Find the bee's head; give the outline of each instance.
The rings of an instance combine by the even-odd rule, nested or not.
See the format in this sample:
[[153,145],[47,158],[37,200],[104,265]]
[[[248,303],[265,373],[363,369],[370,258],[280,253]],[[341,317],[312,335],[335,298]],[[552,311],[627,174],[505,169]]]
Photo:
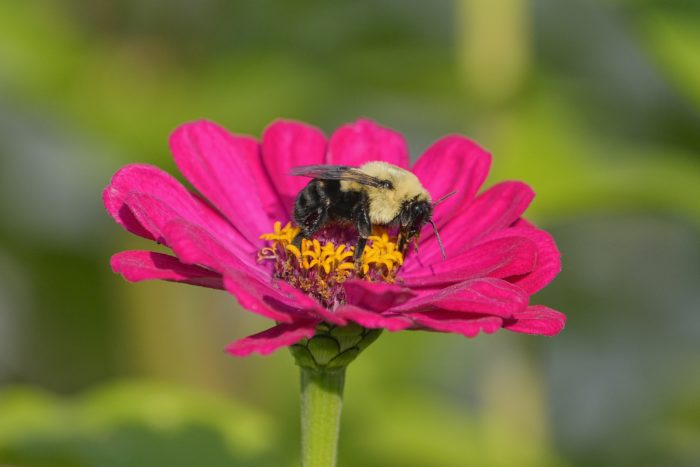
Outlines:
[[424,198],[415,198],[404,204],[401,211],[400,216],[401,229],[406,235],[407,241],[416,238],[425,224],[430,223],[434,232],[444,260],[446,255],[436,226],[432,219],[433,211],[434,207],[457,192],[451,192],[432,203]]
[[428,201],[424,199],[414,199],[404,204],[400,214],[400,223],[402,228],[405,229],[408,239],[413,238],[420,233],[421,230],[424,225],[431,220],[433,209],[433,205]]

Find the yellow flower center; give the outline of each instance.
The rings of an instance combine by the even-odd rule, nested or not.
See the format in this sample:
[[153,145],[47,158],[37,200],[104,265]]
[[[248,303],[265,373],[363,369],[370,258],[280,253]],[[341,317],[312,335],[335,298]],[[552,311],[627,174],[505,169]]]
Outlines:
[[344,298],[341,283],[350,278],[359,278],[370,281],[394,282],[396,274],[403,262],[403,255],[397,248],[395,239],[389,236],[386,229],[375,228],[367,243],[357,271],[353,259],[355,247],[328,239],[306,239],[302,240],[300,249],[291,243],[300,229],[288,223],[284,226],[279,221],[274,224],[274,232],[262,234],[260,238],[269,242],[269,245],[261,249],[258,255],[258,261],[274,261],[275,276],[314,296],[331,309],[342,302]]

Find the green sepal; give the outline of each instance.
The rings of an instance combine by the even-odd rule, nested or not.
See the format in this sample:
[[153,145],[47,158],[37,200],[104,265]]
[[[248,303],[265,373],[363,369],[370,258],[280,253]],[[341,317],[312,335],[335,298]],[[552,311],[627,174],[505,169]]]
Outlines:
[[337,355],[340,353],[340,345],[337,340],[327,335],[320,334],[312,337],[307,345],[307,348],[313,357],[313,358],[319,366],[324,366]]
[[319,371],[344,368],[351,362],[367,347],[378,338],[382,331],[381,329],[368,329],[354,323],[350,323],[345,326],[335,326],[324,322],[317,326],[315,335],[308,339],[304,339],[298,343],[290,346],[290,350],[298,366]]
[[305,345],[295,344],[289,347],[289,348],[298,366],[302,367],[313,368],[317,365],[316,364],[310,352]]
[[360,351],[364,350],[366,348],[371,344],[378,339],[382,332],[382,329],[366,329],[362,340],[358,344]]
[[359,347],[353,347],[348,349],[334,357],[327,365],[327,368],[344,368],[355,359],[360,352]]

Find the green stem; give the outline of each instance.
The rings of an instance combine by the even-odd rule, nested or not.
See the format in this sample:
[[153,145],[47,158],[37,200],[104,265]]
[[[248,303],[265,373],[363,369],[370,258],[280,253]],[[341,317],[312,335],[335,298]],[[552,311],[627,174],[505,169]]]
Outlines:
[[336,463],[343,390],[345,375],[345,368],[329,370],[320,370],[301,367],[301,407],[302,449],[302,467],[334,467]]

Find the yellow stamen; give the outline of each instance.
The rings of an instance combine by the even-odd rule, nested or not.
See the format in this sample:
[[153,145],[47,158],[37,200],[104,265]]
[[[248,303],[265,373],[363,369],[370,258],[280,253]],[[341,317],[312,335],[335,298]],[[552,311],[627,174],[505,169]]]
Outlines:
[[[286,245],[286,250],[290,252],[298,259],[302,258],[301,257],[301,253],[297,247],[293,245]],[[264,248],[263,251],[265,250]]]
[[[396,239],[390,237],[386,230],[376,229],[369,238],[361,259],[359,271],[356,270],[353,257],[355,246],[343,244],[336,245],[330,241],[323,242],[316,238],[302,240],[300,249],[292,243],[300,229],[288,223],[284,226],[279,221],[274,223],[273,232],[261,234],[260,238],[272,244],[261,249],[258,255],[259,261],[268,260],[276,260],[278,274],[302,289],[312,289],[323,295],[328,294],[333,283],[341,282],[353,276],[370,280],[382,280],[391,283],[403,261],[403,256],[396,246]],[[295,269],[299,274],[294,275]]]

